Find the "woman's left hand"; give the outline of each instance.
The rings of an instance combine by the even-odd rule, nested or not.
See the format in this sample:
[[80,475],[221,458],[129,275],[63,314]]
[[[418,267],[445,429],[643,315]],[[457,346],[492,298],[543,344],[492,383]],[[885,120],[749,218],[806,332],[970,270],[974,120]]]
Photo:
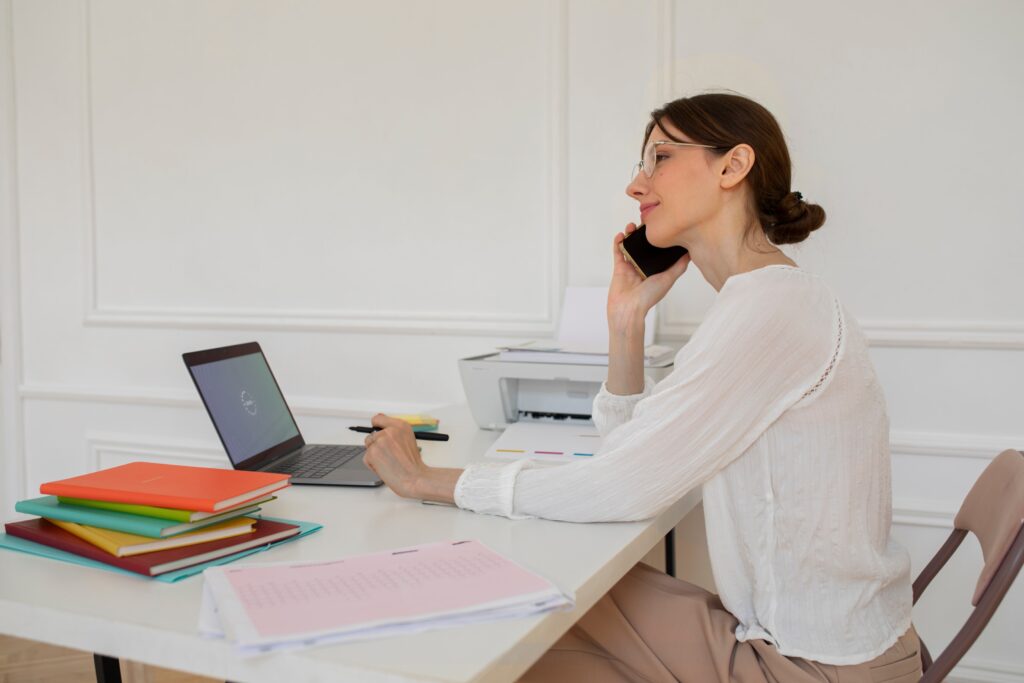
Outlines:
[[365,439],[366,451],[363,462],[380,477],[394,492],[403,497],[418,498],[417,485],[430,469],[423,461],[411,427],[407,422],[381,414],[376,414],[370,424],[381,429],[368,435]]

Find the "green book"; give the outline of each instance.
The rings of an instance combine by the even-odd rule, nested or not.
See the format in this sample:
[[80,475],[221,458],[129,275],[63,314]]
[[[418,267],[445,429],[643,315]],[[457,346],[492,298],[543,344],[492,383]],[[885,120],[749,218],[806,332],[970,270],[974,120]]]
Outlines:
[[198,522],[186,523],[110,510],[82,506],[63,504],[53,495],[16,502],[15,511],[50,519],[55,519],[124,532],[154,538],[162,538],[197,529],[239,516],[253,514],[261,509],[257,506],[240,508],[208,517]]
[[58,496],[58,500],[62,504],[102,509],[131,514],[183,522],[198,522],[214,516],[219,516],[237,509],[243,509],[248,510],[257,505],[274,500],[277,496],[269,495],[257,500],[245,502],[235,508],[223,510],[214,513],[208,512],[156,507],[151,506]]

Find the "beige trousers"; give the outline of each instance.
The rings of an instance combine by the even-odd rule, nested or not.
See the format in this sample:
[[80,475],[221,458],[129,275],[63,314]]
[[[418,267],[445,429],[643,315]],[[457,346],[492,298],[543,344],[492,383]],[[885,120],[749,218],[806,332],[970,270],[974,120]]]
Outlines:
[[738,620],[723,607],[716,595],[639,563],[619,582],[519,680],[523,683],[546,683],[580,681],[591,683],[633,682],[648,683],[909,683],[919,681],[921,670],[918,638],[912,626],[890,649],[872,661],[857,665],[837,666],[781,655],[774,646],[762,640],[738,642],[733,634]]

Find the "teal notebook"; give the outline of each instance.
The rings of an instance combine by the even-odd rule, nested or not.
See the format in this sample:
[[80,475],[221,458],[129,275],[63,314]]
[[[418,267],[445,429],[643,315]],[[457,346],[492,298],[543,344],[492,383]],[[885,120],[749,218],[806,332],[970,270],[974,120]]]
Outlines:
[[211,517],[192,523],[188,523],[96,508],[72,505],[59,502],[56,496],[46,496],[17,502],[14,509],[22,513],[130,533],[153,538],[163,538],[194,530],[245,514],[250,515],[261,508],[246,508]]
[[[242,558],[297,539],[319,530],[323,526],[315,523],[271,517],[263,517],[267,520],[300,526],[299,534],[285,539],[230,555],[205,563],[162,574],[151,578],[166,583],[172,583],[199,573],[209,567],[225,564]],[[59,560],[83,566],[97,568],[139,578],[146,578],[137,573],[121,569],[104,563],[98,562],[67,552],[5,534],[0,533],[0,547],[26,553]]]

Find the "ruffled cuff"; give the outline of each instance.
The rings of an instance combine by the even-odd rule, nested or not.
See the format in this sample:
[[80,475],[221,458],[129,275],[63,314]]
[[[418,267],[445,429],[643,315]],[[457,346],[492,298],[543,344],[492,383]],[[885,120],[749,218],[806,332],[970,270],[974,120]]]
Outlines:
[[513,513],[515,479],[521,470],[532,465],[527,461],[518,461],[508,464],[482,463],[474,463],[467,466],[457,481],[454,493],[455,502],[458,507],[480,513],[504,516],[513,519],[527,519],[529,515],[521,515]]
[[634,409],[637,403],[651,394],[653,387],[653,383],[650,377],[645,376],[644,390],[639,394],[623,395],[612,394],[607,390],[606,383],[602,383],[601,389],[594,400],[592,411],[592,418],[600,434],[604,436],[619,426],[629,421],[632,417]]

